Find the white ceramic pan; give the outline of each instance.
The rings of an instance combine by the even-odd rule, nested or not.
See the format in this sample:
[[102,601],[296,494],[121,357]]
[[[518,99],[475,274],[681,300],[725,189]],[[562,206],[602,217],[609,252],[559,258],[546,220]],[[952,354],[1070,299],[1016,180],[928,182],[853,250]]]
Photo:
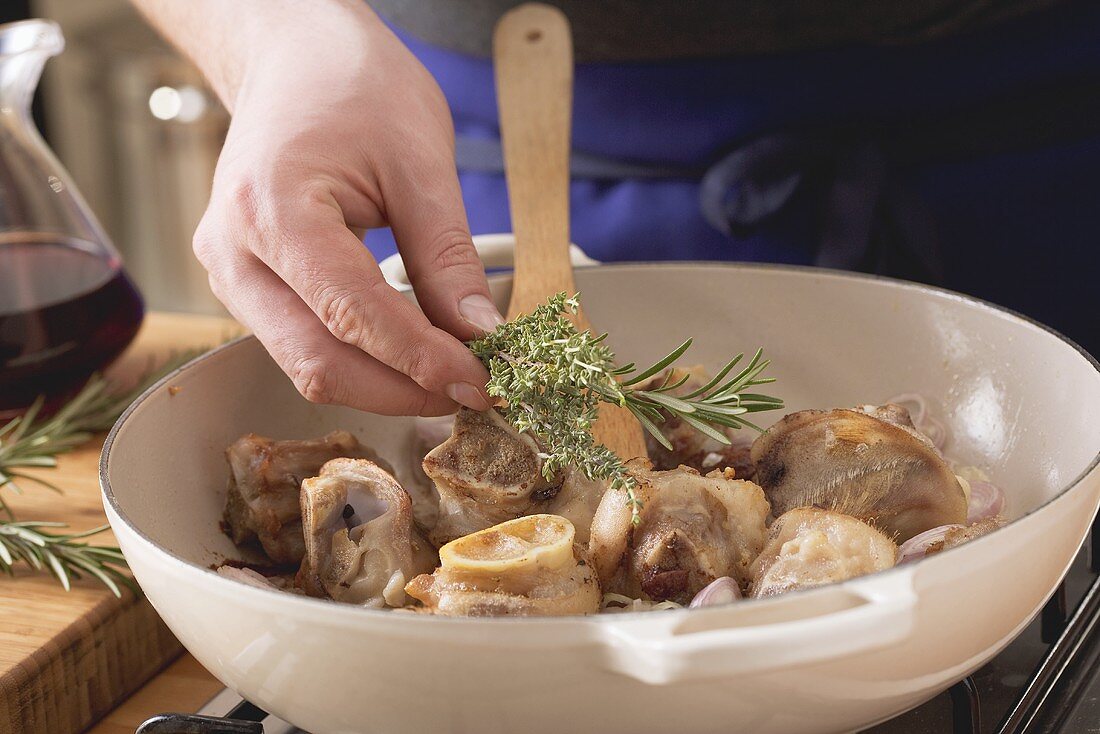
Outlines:
[[[709,609],[572,618],[459,619],[374,611],[246,586],[214,574],[209,565],[238,553],[219,529],[227,470],[222,450],[245,431],[301,439],[345,427],[385,455],[403,457],[412,429],[409,419],[384,418],[304,401],[254,339],[240,340],[198,359],[153,387],[127,411],[108,439],[101,464],[107,514],[137,578],[157,610],[190,651],[223,682],[257,704],[315,734],[368,733],[752,732],[833,732],[862,728],[919,704],[983,664],[1012,639],[1050,596],[1081,543],[1100,500],[1100,372],[1092,359],[1056,334],[1010,313],[954,294],[895,281],[805,269],[712,264],[598,266],[578,271],[577,284],[593,322],[609,330],[622,360],[657,359],[690,334],[697,338],[693,358],[714,368],[731,353],[765,347],[790,410],[882,401],[896,392],[921,392],[942,410],[951,433],[948,452],[987,469],[1007,491],[1012,522],[1001,531],[913,564],[834,586]],[[508,279],[493,280],[498,302],[506,302]]]

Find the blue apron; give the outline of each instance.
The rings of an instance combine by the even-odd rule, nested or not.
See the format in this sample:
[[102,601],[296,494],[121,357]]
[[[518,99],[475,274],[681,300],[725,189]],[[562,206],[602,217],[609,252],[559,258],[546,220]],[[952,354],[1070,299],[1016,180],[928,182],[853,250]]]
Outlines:
[[[859,46],[765,57],[652,63],[582,64],[576,68],[571,203],[573,240],[598,260],[734,260],[810,264],[875,272],[937,283],[1012,307],[1058,328],[1093,351],[1100,351],[1100,319],[1086,299],[1100,268],[1100,108],[1100,2],[1072,2],[1024,19],[917,46]],[[473,234],[510,231],[506,192],[501,167],[492,70],[490,61],[442,50],[402,34],[402,39],[435,76],[454,111],[460,181]],[[365,242],[380,259],[395,251],[388,229],[371,232]]]

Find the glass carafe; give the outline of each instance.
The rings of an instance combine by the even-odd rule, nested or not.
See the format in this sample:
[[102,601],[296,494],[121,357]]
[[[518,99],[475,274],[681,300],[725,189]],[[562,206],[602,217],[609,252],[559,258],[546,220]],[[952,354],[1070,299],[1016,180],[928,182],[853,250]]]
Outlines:
[[62,51],[65,44],[59,26],[49,21],[29,20],[0,25],[0,417],[17,413],[42,393],[56,402],[74,391],[95,371],[106,365],[128,345],[139,327],[144,311],[142,300],[122,268],[119,255],[68,176],[35,128],[29,108],[46,60]]

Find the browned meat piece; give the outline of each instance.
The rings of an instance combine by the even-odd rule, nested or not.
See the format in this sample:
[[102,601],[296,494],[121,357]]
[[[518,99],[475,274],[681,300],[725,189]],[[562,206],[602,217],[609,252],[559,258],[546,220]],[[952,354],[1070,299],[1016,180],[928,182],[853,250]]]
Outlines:
[[601,595],[600,586],[594,571],[575,544],[575,530],[566,518],[554,515],[540,514],[515,519],[456,540],[440,549],[441,566],[432,573],[415,577],[406,588],[407,593],[424,604],[432,613],[453,616],[552,616],[598,612]]
[[451,438],[427,454],[423,462],[424,471],[435,484],[440,497],[438,522],[429,535],[436,545],[529,513],[532,504],[553,494],[558,489],[542,477],[538,446],[531,437],[519,434],[494,410],[479,412],[463,408],[458,413]]
[[730,576],[745,584],[749,577],[748,569],[763,545],[769,507],[762,490],[752,482],[734,479],[731,472],[714,471],[704,477],[688,466],[664,472],[650,471],[647,461],[631,461],[628,466],[638,482],[635,492],[643,504],[638,525],[633,525],[625,491],[607,491],[593,521],[589,552],[606,590],[637,598],[689,603],[696,593],[719,577]]
[[781,514],[798,507],[822,507],[869,521],[901,542],[935,526],[966,522],[967,500],[961,483],[929,440],[913,428],[904,409],[894,405],[881,408],[839,409],[828,411],[810,410],[789,414],[754,441],[751,454],[756,470],[755,479],[764,489],[775,513]]
[[301,505],[305,534],[305,557],[298,577],[300,585],[311,595],[374,607],[405,605],[405,584],[416,575],[430,571],[435,565],[436,553],[413,523],[411,501],[408,494],[386,470],[370,460],[341,458],[326,462],[317,477],[307,478],[302,484]]
[[548,513],[566,516],[576,527],[579,541],[587,542],[588,526],[604,491],[604,484],[587,480],[579,472],[567,471],[550,483],[543,477],[539,446],[532,437],[518,433],[496,410],[478,412],[463,408],[457,415],[451,437],[428,454],[423,461],[424,471],[435,484],[439,497],[438,521],[428,537],[438,546],[465,535],[526,515]]
[[278,441],[253,434],[245,434],[226,450],[230,473],[224,518],[229,535],[235,543],[242,544],[257,539],[269,557],[277,563],[299,564],[305,554],[299,497],[302,480],[317,474],[325,462],[335,458],[345,457],[370,459],[388,467],[375,453],[346,431],[335,431],[319,439]]
[[807,507],[794,509],[780,516],[771,527],[763,550],[752,566],[752,597],[760,597],[778,595],[794,589],[828,584],[890,568],[896,563],[897,547],[886,535],[860,520],[840,513]]

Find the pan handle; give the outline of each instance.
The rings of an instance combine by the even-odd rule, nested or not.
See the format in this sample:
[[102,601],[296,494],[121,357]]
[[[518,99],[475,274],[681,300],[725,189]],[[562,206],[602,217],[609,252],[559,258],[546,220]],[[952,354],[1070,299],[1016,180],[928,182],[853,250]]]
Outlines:
[[[476,235],[472,239],[479,256],[487,269],[511,269],[514,261],[515,237],[510,233]],[[409,291],[412,287],[402,260],[398,253],[384,259],[379,266],[386,280],[391,286],[400,291]],[[596,265],[601,264],[590,257],[577,245],[571,244],[569,248],[573,267]]]
[[630,620],[607,620],[604,639],[607,665],[616,672],[652,685],[712,677],[763,673],[796,666],[815,664],[878,650],[905,640],[914,629],[917,601],[910,572],[898,570],[884,575],[769,600],[735,603],[728,606],[684,612],[652,612],[636,615]]

